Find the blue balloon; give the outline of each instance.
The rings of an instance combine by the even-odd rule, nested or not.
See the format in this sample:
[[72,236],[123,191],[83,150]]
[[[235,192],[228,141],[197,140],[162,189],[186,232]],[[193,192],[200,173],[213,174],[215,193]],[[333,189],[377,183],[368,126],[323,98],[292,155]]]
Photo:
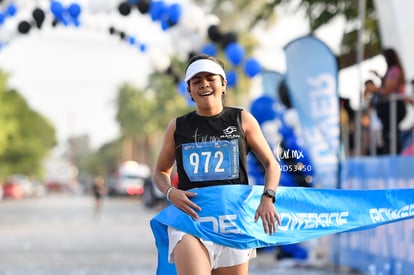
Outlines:
[[78,18],[74,18],[73,17],[72,22],[76,27],[79,27],[80,26],[80,22]]
[[148,48],[147,44],[143,43],[139,44],[138,47],[139,51],[143,53],[147,51],[148,49]]
[[261,124],[266,121],[270,121],[275,119],[277,116],[277,114],[274,107],[275,103],[274,99],[268,96],[261,96],[256,99],[252,102],[250,107],[250,111],[257,121]]
[[166,18],[162,18],[161,20],[160,18],[161,28],[164,32],[165,31],[169,29],[171,25],[170,24],[169,20]]
[[227,86],[230,87],[235,87],[237,83],[237,75],[236,71],[231,70],[226,72]]
[[301,151],[302,149],[300,145],[298,144],[297,139],[297,138],[293,132],[293,130],[291,134],[287,136],[284,136],[284,142],[286,149],[294,150],[298,150]]
[[145,44],[141,44],[140,43],[139,48],[141,52],[146,52],[147,48],[147,45]]
[[177,24],[178,23],[180,18],[182,14],[182,6],[176,3],[174,4],[172,4],[168,9],[168,14],[169,22],[173,24]]
[[129,36],[128,39],[128,43],[131,45],[135,45],[136,43],[136,38],[133,36]]
[[279,129],[279,133],[285,138],[287,138],[293,136],[294,136],[294,129],[283,122],[283,119],[281,119],[282,124],[281,125]]
[[289,255],[293,258],[297,259],[301,259],[303,260],[308,258],[308,251],[303,247],[299,245],[301,244],[288,244],[290,245],[286,245],[280,246],[280,249],[285,253]]
[[204,45],[201,50],[201,53],[206,54],[212,56],[216,56],[217,54],[217,48],[214,43],[211,43]]
[[151,18],[153,21],[157,21],[162,19],[163,15],[166,11],[167,5],[162,1],[153,1],[150,7],[150,14]]
[[245,52],[244,48],[238,43],[237,42],[233,42],[226,46],[225,51],[226,58],[230,61],[229,62],[235,66],[238,66],[242,62],[244,58]]
[[178,84],[177,89],[180,94],[184,96],[187,96],[188,95],[187,88],[187,83],[184,81],[180,81]]
[[76,18],[78,18],[81,13],[81,9],[80,5],[76,3],[72,3],[68,8],[68,13],[69,13],[71,17]]
[[62,17],[63,19],[63,14],[65,10],[62,3],[57,1],[52,1],[50,6],[50,10],[55,17],[60,20]]
[[7,8],[7,15],[10,16],[14,16],[17,12],[17,8],[15,4],[11,3]]
[[6,17],[5,14],[4,14],[0,12],[0,24],[1,26],[4,22]]
[[261,72],[261,66],[257,60],[253,58],[251,58],[247,60],[244,67],[244,71],[247,76],[251,78],[255,76]]

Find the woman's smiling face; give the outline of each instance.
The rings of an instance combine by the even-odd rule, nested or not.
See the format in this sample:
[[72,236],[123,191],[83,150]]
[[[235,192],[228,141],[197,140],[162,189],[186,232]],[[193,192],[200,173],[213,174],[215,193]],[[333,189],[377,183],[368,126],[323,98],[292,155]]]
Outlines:
[[192,97],[199,107],[207,107],[210,105],[214,105],[218,104],[222,105],[222,100],[223,92],[225,92],[225,82],[220,75],[208,73],[209,72],[200,72],[193,77],[189,81],[189,92],[191,97]]

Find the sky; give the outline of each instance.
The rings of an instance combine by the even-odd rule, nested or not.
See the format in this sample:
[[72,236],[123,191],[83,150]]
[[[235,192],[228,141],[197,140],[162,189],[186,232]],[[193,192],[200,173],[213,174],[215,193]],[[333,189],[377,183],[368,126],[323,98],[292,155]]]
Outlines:
[[77,30],[76,33],[67,34],[66,31],[36,34],[32,37],[20,38],[9,47],[0,52],[0,66],[10,74],[9,85],[21,92],[30,105],[50,120],[57,126],[59,140],[64,141],[68,136],[86,133],[92,137],[92,144],[99,144],[118,135],[118,130],[114,122],[116,91],[119,85],[125,81],[141,85],[145,82],[145,77],[148,72],[148,67],[142,66],[144,57],[140,56],[139,52],[110,40],[104,35]]
[[[17,89],[26,99],[31,107],[43,115],[55,125],[59,143],[64,144],[68,137],[86,134],[90,136],[92,147],[96,148],[104,143],[112,140],[119,136],[119,129],[115,120],[116,95],[119,87],[124,83],[130,83],[139,87],[144,87],[147,82],[147,77],[154,69],[152,57],[159,58],[156,53],[162,45],[169,45],[168,38],[158,26],[145,16],[139,16],[137,10],[135,16],[122,17],[115,8],[110,12],[90,13],[84,17],[80,27],[68,26],[60,26],[53,28],[50,22],[44,24],[41,30],[34,28],[26,35],[18,34],[5,46],[0,51],[0,68],[9,74],[9,87]],[[135,35],[143,40],[151,48],[151,52],[143,53],[140,49],[120,40],[118,36],[109,34],[109,26],[114,26],[118,29],[128,31],[135,26]],[[21,18],[29,18],[25,11]]]
[[[203,13],[201,9],[184,0],[175,2],[183,5],[183,15],[179,25],[170,30],[164,31],[146,15],[139,14],[137,10],[126,17],[120,15],[116,8],[116,0],[101,0],[99,8],[106,10],[97,12],[97,0],[78,0],[84,5],[80,27],[68,26],[51,27],[50,22],[44,24],[41,30],[34,29],[28,35],[16,34],[0,52],[0,68],[9,74],[9,86],[18,90],[26,99],[31,107],[46,117],[55,125],[60,146],[64,146],[69,137],[87,134],[90,138],[92,147],[97,148],[107,142],[111,141],[119,136],[119,129],[115,119],[116,95],[119,87],[124,83],[129,83],[143,88],[147,83],[147,77],[152,71],[166,67],[166,55],[173,53],[187,53],[186,48],[203,42],[200,37],[181,38],[187,37],[191,27],[206,24],[215,17]],[[284,72],[285,66],[283,47],[291,40],[306,34],[308,30],[303,14],[288,15],[280,10],[279,19],[271,30],[266,31],[258,29],[253,32],[262,42],[254,54],[264,68]],[[326,43],[335,53],[338,49],[343,26],[343,22],[340,19],[317,33],[317,37]],[[134,35],[147,46],[147,51],[143,52],[114,36],[109,34],[109,25]],[[356,81],[341,81],[340,93],[352,97],[358,89],[360,80],[356,77],[358,73],[354,70],[347,75]],[[32,7],[21,4],[22,9],[15,21],[29,17]],[[260,76],[253,80],[252,97],[260,95]],[[381,72],[382,60],[375,59],[372,64]],[[10,26],[0,26],[0,33],[14,24],[10,22]],[[198,18],[203,18],[204,22],[197,22]],[[96,9],[92,13],[92,5]],[[45,4],[40,0],[36,3]]]

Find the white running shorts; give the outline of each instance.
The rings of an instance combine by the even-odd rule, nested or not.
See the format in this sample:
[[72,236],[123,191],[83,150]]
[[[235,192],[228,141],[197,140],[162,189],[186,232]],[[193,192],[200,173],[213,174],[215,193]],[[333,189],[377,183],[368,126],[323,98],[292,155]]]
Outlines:
[[[256,249],[237,249],[213,243],[213,242],[200,239],[201,243],[205,246],[208,252],[210,260],[211,270],[216,269],[222,267],[226,267],[238,265],[246,262],[251,259],[256,257]],[[168,227],[169,246],[168,261],[170,263],[174,263],[173,252],[177,244],[183,237],[187,233],[174,229],[176,228]]]

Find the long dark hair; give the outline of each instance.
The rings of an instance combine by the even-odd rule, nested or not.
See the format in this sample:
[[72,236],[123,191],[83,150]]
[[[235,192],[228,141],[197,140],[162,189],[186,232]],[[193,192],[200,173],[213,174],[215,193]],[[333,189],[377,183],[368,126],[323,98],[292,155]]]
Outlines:
[[389,67],[395,66],[399,67],[401,71],[402,76],[402,80],[405,84],[405,75],[404,70],[400,61],[400,59],[397,53],[394,49],[390,48],[387,48],[382,51],[382,55],[383,55],[387,64],[387,70],[391,68]]

